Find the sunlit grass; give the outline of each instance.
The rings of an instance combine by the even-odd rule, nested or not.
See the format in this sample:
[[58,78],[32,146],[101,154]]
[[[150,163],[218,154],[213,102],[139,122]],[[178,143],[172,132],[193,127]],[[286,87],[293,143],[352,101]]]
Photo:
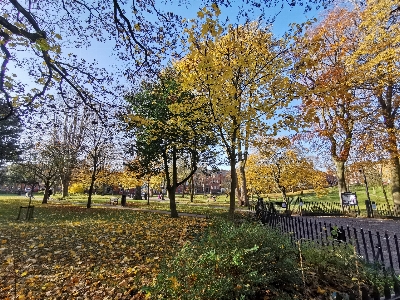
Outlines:
[[203,218],[183,217],[175,220],[164,214],[137,211],[126,209],[114,209],[104,206],[94,206],[91,210],[79,204],[80,199],[74,199],[75,204],[53,201],[46,205],[42,205],[39,199],[32,200],[35,207],[34,218],[28,221],[15,219],[20,205],[27,205],[28,199],[21,196],[0,196],[0,278],[0,300],[15,297],[33,299],[48,299],[49,297],[72,298],[79,296],[90,299],[130,299],[138,290],[142,284],[151,283],[158,270],[161,259],[172,255],[187,242],[200,234],[207,225],[208,220]]

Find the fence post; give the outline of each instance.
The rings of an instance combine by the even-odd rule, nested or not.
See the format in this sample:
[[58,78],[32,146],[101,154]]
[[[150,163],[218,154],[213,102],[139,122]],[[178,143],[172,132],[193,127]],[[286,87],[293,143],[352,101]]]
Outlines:
[[321,222],[317,222],[319,223],[319,231],[318,235],[319,235],[321,242],[322,247],[324,244],[323,237],[322,226]]
[[296,230],[295,228],[296,234],[295,236],[297,241],[298,240],[300,239],[298,227],[298,220],[296,217],[295,222],[295,226]]
[[394,234],[394,238],[396,250],[397,258],[399,267],[400,269],[400,253],[399,248],[398,239],[396,234]]
[[353,241],[352,241],[350,228],[347,224],[346,232],[347,230],[347,238],[350,244],[353,245]]
[[391,250],[390,245],[388,232],[386,230],[385,232],[385,236],[387,248],[388,253],[389,257],[390,266],[393,271],[394,267],[393,263]]
[[379,232],[377,232],[376,235],[377,235],[378,247],[378,251],[377,255],[379,258],[379,253],[381,257],[381,261],[384,266],[384,260],[383,256],[382,247],[381,240]]
[[376,262],[377,257],[378,258],[375,254],[374,244],[373,241],[371,232],[369,229],[368,233],[370,241],[371,248],[373,256],[373,262]]
[[328,241],[328,234],[327,225],[325,221],[324,223],[325,233],[326,243],[329,244]]
[[[367,248],[365,238],[363,229],[361,227],[360,232],[361,236],[362,236],[364,251],[366,256],[367,262],[370,262]],[[372,251],[374,252],[374,250],[372,247]],[[374,254],[373,255],[374,257]]]
[[311,218],[309,224],[310,225],[311,239],[314,240],[313,228],[313,224]]

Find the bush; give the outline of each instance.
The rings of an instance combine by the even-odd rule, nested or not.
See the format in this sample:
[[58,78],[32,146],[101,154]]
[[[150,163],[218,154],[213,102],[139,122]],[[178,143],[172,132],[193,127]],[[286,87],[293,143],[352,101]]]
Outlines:
[[174,259],[164,262],[161,267],[161,271],[154,285],[146,289],[156,298],[162,299],[262,299],[267,295],[271,296],[275,295],[274,299],[293,299],[296,287],[302,282],[298,267],[298,252],[287,237],[276,231],[258,224],[248,223],[237,225],[227,221],[217,220],[201,239],[185,246]]
[[83,194],[85,189],[84,185],[81,183],[73,183],[69,188],[69,193],[74,194]]
[[381,292],[383,292],[383,284],[385,277],[380,268],[372,267],[362,261],[355,251],[354,246],[347,244],[330,241],[331,245],[321,245],[315,242],[309,241],[301,243],[301,253],[303,260],[303,268],[307,289],[303,292],[311,298],[323,295],[328,296],[332,291],[336,291],[341,294],[358,294],[359,289],[364,288],[371,293],[374,285],[378,287]]

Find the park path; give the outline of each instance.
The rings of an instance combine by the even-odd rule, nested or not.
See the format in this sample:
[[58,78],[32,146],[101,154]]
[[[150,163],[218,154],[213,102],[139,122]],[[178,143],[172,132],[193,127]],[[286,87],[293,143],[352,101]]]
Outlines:
[[376,232],[376,231],[384,234],[386,230],[391,236],[392,234],[400,235],[400,220],[385,219],[371,218],[365,218],[357,217],[359,218],[349,217],[334,217],[328,216],[330,217],[303,216],[302,218],[306,219],[310,219],[313,221],[331,223],[332,225],[336,225],[345,227],[347,226],[357,228],[363,228],[364,230],[368,230]]

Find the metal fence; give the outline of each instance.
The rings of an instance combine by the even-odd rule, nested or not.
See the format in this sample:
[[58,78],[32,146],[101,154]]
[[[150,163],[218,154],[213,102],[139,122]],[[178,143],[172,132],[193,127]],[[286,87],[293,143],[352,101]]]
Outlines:
[[[385,299],[391,299],[392,290],[396,295],[400,295],[400,288],[398,280],[395,276],[400,274],[400,243],[398,235],[394,233],[365,230],[359,227],[342,226],[317,220],[299,216],[293,216],[277,212],[273,205],[260,201],[254,206],[250,208],[254,210],[256,216],[263,224],[271,226],[289,235],[293,242],[304,240],[314,241],[322,246],[337,243],[347,243],[354,246],[359,256],[367,262],[376,266],[381,269],[383,273],[387,275],[389,279],[386,284],[385,289]],[[379,291],[372,299],[379,299]],[[388,281],[393,280],[390,285]],[[370,299],[367,295],[365,299]]]
[[[346,206],[342,206],[340,202],[310,201],[305,200],[300,197],[295,198],[288,198],[287,203],[277,199],[268,201],[265,203],[273,206],[276,211],[281,213],[296,214],[306,216],[337,216],[341,215],[360,216],[367,216],[367,210],[366,203],[359,201],[356,205]],[[379,218],[400,218],[400,211],[396,211],[392,205],[384,204],[376,204],[372,201],[372,217]],[[252,201],[251,207],[255,207],[257,201]]]

